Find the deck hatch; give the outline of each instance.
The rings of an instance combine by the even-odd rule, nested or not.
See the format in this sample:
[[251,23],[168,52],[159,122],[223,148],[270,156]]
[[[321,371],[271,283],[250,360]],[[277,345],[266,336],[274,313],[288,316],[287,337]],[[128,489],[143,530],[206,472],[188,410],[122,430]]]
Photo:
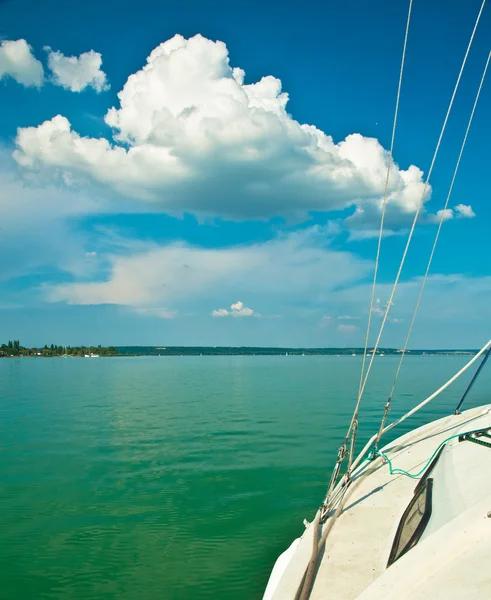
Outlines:
[[428,477],[422,485],[417,486],[413,497],[410,503],[404,512],[398,527],[387,565],[388,567],[417,544],[425,529],[431,516],[433,479]]

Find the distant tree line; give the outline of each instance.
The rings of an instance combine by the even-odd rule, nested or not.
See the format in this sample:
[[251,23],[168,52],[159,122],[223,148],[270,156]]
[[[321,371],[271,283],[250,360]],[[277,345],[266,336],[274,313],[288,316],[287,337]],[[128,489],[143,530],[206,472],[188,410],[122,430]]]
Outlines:
[[0,347],[0,356],[14,357],[25,356],[23,357],[33,356],[56,357],[67,355],[68,356],[84,356],[90,354],[96,354],[102,356],[114,356],[119,354],[114,346],[104,347],[100,345],[96,346],[61,346],[53,344],[38,348],[34,347],[31,348],[22,346],[19,340],[10,341],[10,339],[7,344],[3,343]]
[[[359,354],[363,355],[363,348],[299,348],[277,347],[223,347],[195,346],[191,347],[185,346],[169,346],[165,347],[145,346],[120,346],[117,348],[119,355],[142,356],[227,356],[245,355],[266,356],[289,355],[293,356],[298,355],[346,355]],[[395,354],[398,350],[394,349],[378,349],[379,353],[383,352]]]
[[[316,355],[349,355],[358,356],[363,355],[363,348],[291,348],[269,347],[205,347],[197,346],[193,347],[175,346],[171,347],[137,346],[104,347],[100,345],[96,346],[61,346],[53,344],[38,348],[30,348],[22,346],[18,340],[14,340],[0,346],[0,357],[33,356],[56,357],[65,356],[82,357],[86,355],[95,354],[101,356],[201,356],[254,355],[258,356],[295,355],[309,356]],[[432,356],[453,355],[474,355],[477,351],[473,349],[461,350],[449,349],[429,350],[413,349],[406,352],[412,356],[428,355]],[[401,350],[393,348],[378,348],[377,355],[400,355]]]
[[[238,356],[242,355],[269,356],[287,355],[292,356],[319,356],[324,355],[347,356],[363,356],[364,349],[357,347],[338,348],[334,347],[328,348],[260,347],[220,347],[198,346],[191,347],[185,346],[118,346],[117,351],[119,356]],[[445,349],[433,350],[412,349],[406,351],[409,356],[429,355],[433,356],[450,355],[474,355],[477,351],[472,349],[466,350]],[[393,355],[400,356],[402,350],[395,348],[378,348],[376,352],[379,356],[388,356]],[[369,347],[368,354],[372,353],[373,349]]]

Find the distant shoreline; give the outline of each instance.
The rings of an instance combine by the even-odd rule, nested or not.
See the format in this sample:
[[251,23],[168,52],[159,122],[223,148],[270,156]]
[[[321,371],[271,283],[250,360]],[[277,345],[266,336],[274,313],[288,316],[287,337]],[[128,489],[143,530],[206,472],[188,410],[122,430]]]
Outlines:
[[[335,356],[363,356],[364,348],[307,348],[263,347],[225,347],[171,346],[163,347],[141,346],[116,346],[117,356],[286,356],[318,356],[322,355]],[[423,356],[474,355],[479,351],[476,349],[412,349],[405,352],[410,356]],[[402,350],[395,348],[378,348],[376,356],[391,355],[400,356]],[[369,353],[373,352],[370,347]]]
[[[182,346],[117,346],[103,347],[85,346],[71,347],[53,346],[42,349],[21,347],[18,351],[13,347],[2,345],[3,353],[0,353],[0,358],[103,358],[109,356],[116,357],[163,356],[363,356],[364,349],[359,347],[349,348],[312,348],[274,347]],[[478,349],[412,349],[406,351],[406,356],[472,356],[478,353]],[[378,348],[376,356],[400,356],[402,351],[397,348]],[[368,354],[372,353],[371,347]]]

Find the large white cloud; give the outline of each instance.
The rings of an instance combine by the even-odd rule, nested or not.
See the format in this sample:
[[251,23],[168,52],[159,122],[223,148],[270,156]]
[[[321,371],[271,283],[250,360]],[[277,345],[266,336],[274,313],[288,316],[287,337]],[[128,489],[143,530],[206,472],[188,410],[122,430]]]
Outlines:
[[101,54],[93,50],[80,54],[80,56],[66,56],[59,51],[52,51],[49,47],[45,47],[48,52],[48,65],[53,75],[52,82],[74,92],[80,92],[89,87],[95,89],[98,93],[109,89],[106,74],[101,70],[102,60]]
[[33,55],[31,46],[23,39],[12,41],[7,40],[0,43],[0,79],[9,76],[13,78],[19,83],[26,86],[40,87],[43,83],[44,73],[42,64]]
[[[15,157],[25,168],[52,168],[62,173],[75,174],[116,189],[119,193],[140,199],[157,209],[173,212],[191,211],[235,218],[304,214],[309,210],[330,210],[356,206],[361,210],[379,211],[386,175],[388,154],[376,139],[353,134],[338,143],[314,126],[297,122],[286,111],[288,97],[277,77],[267,76],[252,84],[244,84],[244,70],[230,67],[227,48],[223,42],[213,42],[199,35],[187,40],[177,35],[153,50],[142,69],[129,77],[119,95],[120,107],[108,110],[104,120],[113,128],[114,141],[84,137],[72,130],[70,122],[61,114],[38,126],[18,129]],[[413,213],[423,191],[422,172],[415,165],[403,170],[394,164],[391,170],[389,203],[394,214],[404,216]]]

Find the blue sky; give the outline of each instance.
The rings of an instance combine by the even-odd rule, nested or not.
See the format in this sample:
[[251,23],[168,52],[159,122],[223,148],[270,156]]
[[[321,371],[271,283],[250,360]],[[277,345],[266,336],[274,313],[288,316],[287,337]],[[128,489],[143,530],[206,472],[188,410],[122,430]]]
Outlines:
[[[363,344],[381,203],[407,8],[406,2],[373,1],[280,3],[158,2],[83,2],[7,0],[0,3],[0,339],[18,339],[27,344],[135,344],[339,346]],[[374,326],[379,325],[458,72],[481,1],[415,0],[392,171]],[[484,343],[491,328],[491,280],[487,246],[489,226],[489,157],[491,86],[487,79],[482,91],[410,347],[475,347]],[[398,346],[403,342],[462,139],[489,49],[491,10],[485,8],[454,107],[382,344]]]

